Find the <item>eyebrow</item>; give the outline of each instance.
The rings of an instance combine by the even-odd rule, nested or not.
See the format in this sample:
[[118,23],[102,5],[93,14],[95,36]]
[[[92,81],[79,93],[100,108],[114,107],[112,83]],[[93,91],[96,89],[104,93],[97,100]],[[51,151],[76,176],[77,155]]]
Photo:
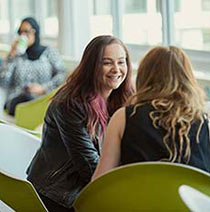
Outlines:
[[[103,60],[114,60],[112,58],[108,57],[103,57]],[[126,59],[126,57],[118,57],[120,58],[116,58],[119,59]]]

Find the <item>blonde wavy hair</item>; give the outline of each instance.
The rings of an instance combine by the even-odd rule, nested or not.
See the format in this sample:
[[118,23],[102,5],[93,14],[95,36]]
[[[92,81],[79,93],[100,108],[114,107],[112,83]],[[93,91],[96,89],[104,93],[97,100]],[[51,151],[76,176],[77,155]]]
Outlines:
[[[199,136],[202,125],[204,121],[203,115],[204,113],[204,104],[205,96],[203,91],[199,86],[193,74],[191,62],[185,53],[180,48],[173,46],[165,47],[159,46],[150,50],[141,61],[138,70],[136,82],[136,93],[128,102],[135,105],[132,115],[135,114],[137,108],[145,104],[151,104],[155,110],[149,114],[155,128],[161,127],[167,131],[163,139],[163,141],[169,153],[169,158],[161,159],[172,162],[179,162],[183,159],[187,162],[189,161],[191,153],[190,144],[190,140],[188,136],[192,123],[196,120],[200,120],[200,122],[196,138],[199,143]],[[179,141],[179,149],[177,149],[176,140],[178,135]]]

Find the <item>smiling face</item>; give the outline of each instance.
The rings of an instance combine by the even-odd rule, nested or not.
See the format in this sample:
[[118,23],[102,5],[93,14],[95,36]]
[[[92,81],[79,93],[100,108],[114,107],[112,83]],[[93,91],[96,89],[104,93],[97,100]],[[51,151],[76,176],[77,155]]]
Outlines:
[[30,47],[35,41],[35,29],[33,29],[31,25],[27,22],[26,21],[21,24],[18,34],[19,32],[19,35],[26,35],[28,39],[28,47]]
[[117,89],[125,79],[128,71],[126,60],[126,53],[122,46],[118,43],[114,43],[107,46],[106,47],[104,52],[102,68],[102,95],[107,99],[108,97],[111,93],[113,89]]

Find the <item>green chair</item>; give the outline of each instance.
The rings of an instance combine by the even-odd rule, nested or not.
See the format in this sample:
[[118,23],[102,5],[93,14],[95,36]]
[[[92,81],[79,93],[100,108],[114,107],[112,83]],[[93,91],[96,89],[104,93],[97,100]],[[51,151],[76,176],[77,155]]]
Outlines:
[[50,102],[50,98],[54,95],[57,90],[58,89],[56,89],[51,92],[43,96],[31,101],[18,104],[16,107],[14,121],[15,124],[21,127],[33,130],[44,122],[44,117],[47,109]]
[[73,205],[77,212],[91,212],[95,211],[106,212],[114,212],[118,211],[123,212],[152,211],[189,211],[181,199],[178,192],[180,185],[187,184],[196,188],[206,194],[210,195],[210,174],[199,169],[190,166],[178,164],[162,162],[142,162],[120,167],[113,170],[105,174],[89,184],[84,188],[78,196]]
[[9,175],[0,170],[0,200],[2,201],[11,208],[15,211],[20,212],[46,212],[47,210],[46,208],[39,197],[32,184],[26,180],[20,179],[17,178],[11,175]]

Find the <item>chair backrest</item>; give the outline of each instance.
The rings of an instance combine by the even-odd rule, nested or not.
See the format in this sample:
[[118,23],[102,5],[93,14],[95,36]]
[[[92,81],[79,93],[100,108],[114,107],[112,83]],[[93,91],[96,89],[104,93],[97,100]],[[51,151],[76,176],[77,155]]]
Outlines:
[[41,130],[37,131],[36,130],[32,130],[21,127],[18,126],[13,123],[11,123],[1,118],[0,119],[0,123],[2,124],[6,124],[14,126],[23,130],[29,133],[38,137],[39,138],[41,138],[42,135]]
[[179,193],[182,199],[185,204],[190,210],[190,211],[197,212],[209,212],[210,210],[210,196],[208,196],[204,194],[196,189],[191,187],[192,186],[185,185],[183,185],[179,187]]
[[189,211],[182,201],[178,193],[179,186],[183,184],[187,184],[199,189],[203,192],[210,195],[210,175],[202,170],[185,165],[162,162],[143,162],[128,165],[117,168],[105,174],[86,186],[81,192],[74,203],[74,208],[79,212],[87,212],[98,211],[103,212],[107,211],[111,212],[118,211],[122,212],[135,211],[168,211],[172,210],[177,211]]
[[44,117],[49,104],[50,104],[50,98],[54,95],[57,90],[56,88],[55,90],[54,90],[47,94],[34,100],[18,104],[16,107],[14,121],[15,124],[21,127],[22,127],[33,130],[38,126],[44,122]]
[[15,211],[19,212],[34,212],[32,211],[46,212],[47,210],[35,190],[32,184],[29,182],[25,180],[19,179],[10,175],[7,174],[1,170],[0,171],[0,199]]
[[1,117],[0,119],[0,123],[7,124],[9,123],[7,121],[2,119]]
[[5,124],[0,124],[0,169],[2,169],[7,172],[21,178],[25,178],[27,176],[26,174],[26,170],[30,163],[30,162],[38,149],[39,148],[41,143],[40,139],[33,135],[17,127]]

